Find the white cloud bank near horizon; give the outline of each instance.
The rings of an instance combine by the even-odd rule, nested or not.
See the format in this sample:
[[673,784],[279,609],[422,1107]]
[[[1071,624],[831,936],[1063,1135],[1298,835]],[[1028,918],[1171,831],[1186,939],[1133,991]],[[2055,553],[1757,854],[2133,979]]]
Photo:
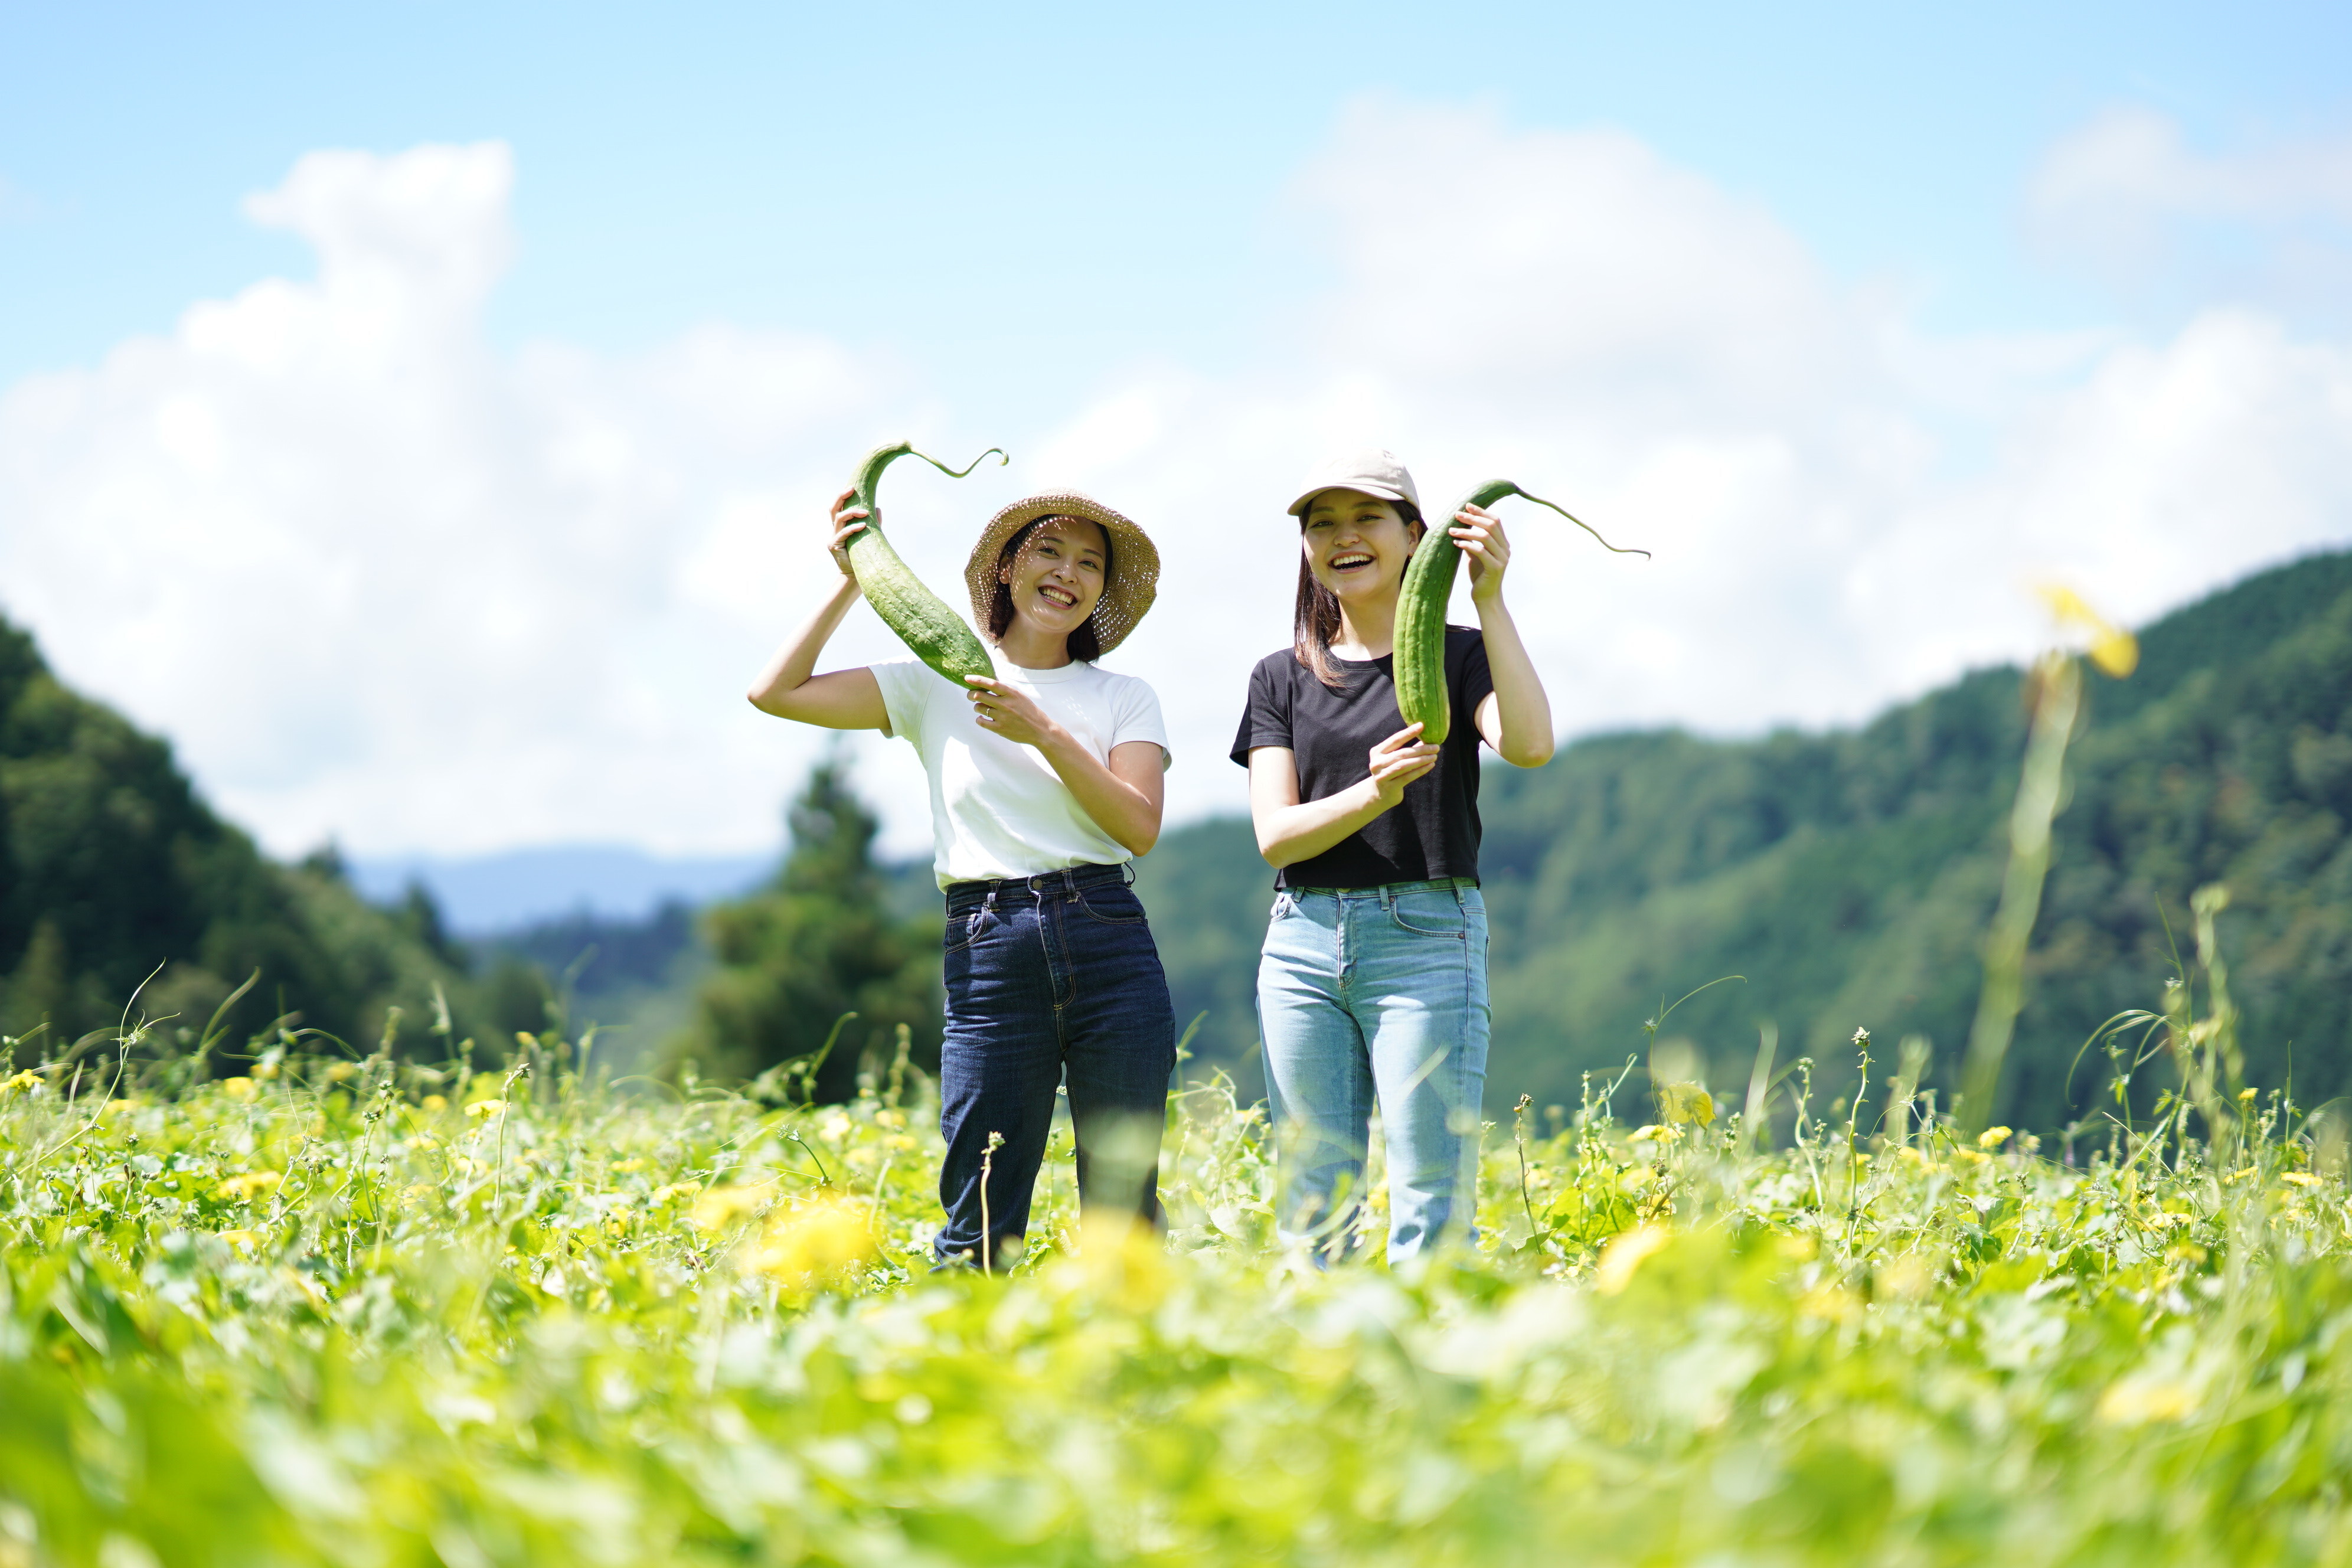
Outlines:
[[[895,539],[927,582],[950,589],[978,519],[1018,493],[1076,483],[1139,519],[1163,551],[1160,605],[1112,663],[1155,684],[1172,724],[1171,815],[1239,808],[1242,773],[1224,760],[1249,664],[1286,641],[1296,532],[1282,513],[1294,477],[1327,448],[1374,439],[1402,453],[1433,502],[1505,473],[1658,559],[1612,557],[1550,512],[1507,507],[1517,554],[1507,595],[1549,680],[1563,732],[1669,721],[1722,733],[1851,721],[1984,662],[2029,656],[2045,631],[2024,585],[2054,576],[2120,617],[2144,619],[2257,566],[2352,538],[2352,344],[2298,328],[2259,295],[2211,300],[2172,332],[1936,336],[1895,291],[1836,279],[1780,219],[1620,132],[1514,131],[1478,109],[1365,100],[1292,184],[1293,220],[1328,250],[1328,282],[1298,310],[1271,300],[1263,362],[1215,375],[1174,360],[1097,379],[1044,420],[1005,430],[1001,411],[948,404],[929,366],[879,359],[864,345],[712,324],[628,359],[553,343],[492,349],[480,313],[509,260],[513,158],[502,144],[312,153],[247,211],[317,249],[315,281],[270,280],[188,310],[170,336],[128,340],[94,368],[25,379],[0,395],[0,611],[31,628],[66,678],[170,736],[207,795],[281,853],[332,837],[365,855],[604,841],[698,854],[772,845],[780,804],[824,738],[751,713],[740,693],[772,646],[824,591],[821,510],[868,445],[903,434],[955,462],[992,443],[1016,458],[958,484],[903,465],[884,492]],[[2029,194],[2032,221],[2080,240],[2149,163],[2098,151],[2098,126],[2059,146]],[[905,746],[860,742],[860,774],[902,852],[926,841],[920,778]],[[2335,201],[2333,162],[2287,149],[2262,210]],[[832,663],[900,656],[889,636],[860,611]]]

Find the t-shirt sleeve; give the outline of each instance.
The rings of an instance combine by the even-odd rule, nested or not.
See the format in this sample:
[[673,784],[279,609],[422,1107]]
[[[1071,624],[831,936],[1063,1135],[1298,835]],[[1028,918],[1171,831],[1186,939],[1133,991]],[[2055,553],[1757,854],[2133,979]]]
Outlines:
[[1292,685],[1280,663],[1288,655],[1277,655],[1259,662],[1252,670],[1246,704],[1230,756],[1235,763],[1247,768],[1251,749],[1265,746],[1293,748],[1290,697]]
[[[1459,639],[1464,645],[1454,682],[1454,703],[1457,718],[1475,728],[1476,709],[1495,689],[1482,632],[1470,630]],[[1454,628],[1458,633],[1465,629]]]
[[1127,676],[1117,682],[1113,696],[1113,731],[1109,743],[1111,748],[1131,742],[1154,743],[1160,749],[1164,770],[1173,765],[1161,709],[1154,690],[1145,680]]
[[886,710],[885,735],[906,739],[918,746],[930,697],[941,681],[918,659],[881,662],[869,667],[880,689]]

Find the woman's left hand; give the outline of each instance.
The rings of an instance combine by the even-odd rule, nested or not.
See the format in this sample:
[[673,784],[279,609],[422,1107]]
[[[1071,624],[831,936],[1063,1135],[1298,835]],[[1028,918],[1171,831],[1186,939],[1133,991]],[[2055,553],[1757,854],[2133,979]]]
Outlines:
[[1474,600],[1485,601],[1499,594],[1509,557],[1509,547],[1499,520],[1483,508],[1468,505],[1456,514],[1448,531],[1469,563],[1470,586]]
[[1020,744],[1043,746],[1055,727],[1030,696],[990,677],[968,677],[976,719],[982,729]]

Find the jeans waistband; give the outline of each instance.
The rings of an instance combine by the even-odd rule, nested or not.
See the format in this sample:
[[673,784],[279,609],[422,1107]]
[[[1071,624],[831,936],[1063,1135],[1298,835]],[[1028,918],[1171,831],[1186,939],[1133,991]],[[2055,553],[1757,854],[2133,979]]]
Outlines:
[[1127,885],[1133,881],[1129,864],[1109,865],[1090,864],[1048,871],[1024,878],[950,883],[945,890],[948,911],[951,914],[991,901],[1034,900],[1052,896],[1071,897],[1087,889],[1110,885]]
[[1300,886],[1289,887],[1283,889],[1293,894],[1311,894],[1341,898],[1377,898],[1417,891],[1438,890],[1476,890],[1480,886],[1475,878],[1455,877],[1360,887],[1341,888]]

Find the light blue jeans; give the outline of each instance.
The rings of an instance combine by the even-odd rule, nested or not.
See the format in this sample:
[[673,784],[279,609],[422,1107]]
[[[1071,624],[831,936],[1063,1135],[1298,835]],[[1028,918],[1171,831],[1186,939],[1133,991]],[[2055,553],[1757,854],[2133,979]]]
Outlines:
[[1433,1247],[1457,1220],[1463,1240],[1475,1240],[1475,1170],[1490,1024],[1486,918],[1480,891],[1465,881],[1444,880],[1336,890],[1298,889],[1277,894],[1262,953],[1256,996],[1271,1107],[1281,1155],[1280,1235],[1309,1242],[1320,1258],[1342,1257],[1352,1243],[1362,1193],[1370,1113],[1377,1099],[1383,1124],[1390,1203],[1389,1260],[1398,1264]]

